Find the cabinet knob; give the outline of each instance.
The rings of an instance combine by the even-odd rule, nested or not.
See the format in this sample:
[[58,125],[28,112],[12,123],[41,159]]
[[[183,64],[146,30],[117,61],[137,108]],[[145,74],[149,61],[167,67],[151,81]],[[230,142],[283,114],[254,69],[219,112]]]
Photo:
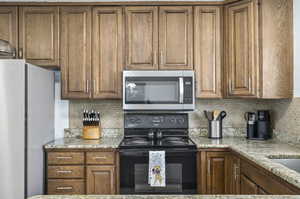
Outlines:
[[18,52],[18,56],[21,60],[23,57],[23,48],[20,48]]

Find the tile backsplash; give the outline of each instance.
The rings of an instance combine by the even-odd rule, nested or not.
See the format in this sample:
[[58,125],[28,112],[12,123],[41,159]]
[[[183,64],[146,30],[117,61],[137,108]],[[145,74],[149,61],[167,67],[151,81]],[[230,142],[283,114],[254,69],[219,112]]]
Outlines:
[[[258,109],[271,109],[273,102],[270,100],[249,100],[227,99],[221,100],[196,100],[196,110],[190,113],[190,120],[189,122],[190,128],[207,128],[207,121],[203,113],[204,110],[211,110],[215,109],[224,110],[227,112],[227,117],[224,119],[223,126],[226,127],[240,128],[245,127],[244,113],[248,111],[254,111]],[[70,123],[70,128],[82,128],[82,123],[81,121],[82,117],[82,113],[84,109],[93,109],[101,113],[101,120],[102,128],[123,128],[123,119],[122,100],[101,100],[97,101],[79,100],[71,100],[69,109],[70,113],[69,119]]]
[[[284,141],[293,142],[300,145],[300,98],[295,98],[291,100],[265,100],[233,99],[211,100],[196,100],[196,110],[190,113],[190,121],[189,121],[191,132],[201,132],[201,136],[207,134],[207,121],[203,113],[204,110],[211,110],[215,109],[224,110],[227,112],[227,117],[223,120],[224,134],[233,135],[238,135],[245,134],[246,123],[244,119],[244,113],[250,111],[262,110],[266,109],[271,110],[273,128],[277,138]],[[70,128],[82,128],[82,113],[84,109],[94,109],[101,113],[101,120],[102,128],[107,129],[123,129],[123,119],[122,100],[99,100],[95,101],[87,100],[71,100],[69,104],[69,124]]]

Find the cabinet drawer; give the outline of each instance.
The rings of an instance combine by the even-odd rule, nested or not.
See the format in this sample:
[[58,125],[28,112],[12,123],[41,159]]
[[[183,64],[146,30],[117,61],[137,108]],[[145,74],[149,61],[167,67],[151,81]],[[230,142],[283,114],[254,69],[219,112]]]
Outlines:
[[88,152],[86,158],[87,164],[114,164],[115,156],[114,157],[114,152]]
[[48,164],[84,164],[84,153],[82,152],[49,152],[48,155]]
[[55,194],[85,194],[84,185],[84,180],[71,180],[53,179],[51,180],[52,179],[48,180],[48,194],[52,195]]
[[48,166],[48,178],[84,178],[84,166]]

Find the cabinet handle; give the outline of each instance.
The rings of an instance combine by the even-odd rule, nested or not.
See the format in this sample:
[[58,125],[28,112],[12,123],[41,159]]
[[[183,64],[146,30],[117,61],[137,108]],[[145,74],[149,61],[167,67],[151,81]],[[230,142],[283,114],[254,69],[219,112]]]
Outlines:
[[153,61],[154,65],[157,65],[157,52],[155,50],[153,53]]
[[96,87],[96,80],[93,80],[93,89],[95,93]]
[[59,156],[61,157],[56,157],[56,159],[72,159],[74,157],[70,156]]
[[23,57],[23,48],[20,48],[18,52],[18,55],[21,60]]
[[65,187],[56,187],[56,190],[73,190],[73,187],[69,186]]
[[89,80],[86,80],[86,93],[89,93]]
[[70,170],[58,170],[57,173],[72,173],[72,171]]
[[108,159],[104,156],[97,156],[99,157],[94,157],[95,160],[102,159]]
[[163,53],[164,52],[160,51],[160,65],[163,65]]
[[234,165],[234,176],[235,182],[237,180],[238,176],[238,171],[239,167],[235,164]]
[[210,175],[210,160],[208,160],[207,170],[209,175]]

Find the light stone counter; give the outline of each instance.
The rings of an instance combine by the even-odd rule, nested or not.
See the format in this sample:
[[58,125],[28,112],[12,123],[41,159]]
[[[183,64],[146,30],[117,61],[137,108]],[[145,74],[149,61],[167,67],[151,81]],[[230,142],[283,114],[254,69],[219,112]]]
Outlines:
[[96,149],[101,149],[114,148],[118,148],[119,145],[123,138],[123,136],[117,136],[113,137],[105,136],[98,140],[86,140],[79,138],[64,138],[55,140],[49,143],[44,146],[45,149],[91,149],[89,148]]
[[29,199],[299,199],[300,197],[300,196],[268,196],[264,195],[259,196],[247,195],[249,196],[243,195],[137,195],[109,195],[111,196],[103,195],[80,195],[70,196],[66,195],[62,196],[56,195],[45,195],[41,196],[36,196],[28,198]]
[[[267,170],[280,177],[299,188],[300,188],[300,174],[278,163],[277,164],[267,157],[286,158],[292,157],[300,158],[300,148],[293,145],[285,144],[277,140],[263,141],[251,141],[241,137],[226,137],[220,140],[215,140],[209,139],[205,137],[195,136],[191,136],[191,139],[194,141],[198,148],[229,148],[266,169]],[[123,137],[122,135],[113,137],[105,136],[99,140],[85,140],[77,138],[69,138],[59,139],[49,143],[50,144],[45,145],[45,149],[86,149],[91,148],[95,149],[108,148],[117,148],[121,141]]]
[[205,137],[199,137],[193,136],[192,139],[196,144],[198,148],[229,148],[266,169],[267,170],[280,177],[299,188],[300,188],[300,173],[292,170],[278,163],[273,162],[269,157],[278,158],[300,158],[300,148],[296,147],[297,146],[282,143],[277,140],[262,141],[258,141],[248,140],[244,138],[239,137],[230,137],[224,138],[220,140],[212,140]]

